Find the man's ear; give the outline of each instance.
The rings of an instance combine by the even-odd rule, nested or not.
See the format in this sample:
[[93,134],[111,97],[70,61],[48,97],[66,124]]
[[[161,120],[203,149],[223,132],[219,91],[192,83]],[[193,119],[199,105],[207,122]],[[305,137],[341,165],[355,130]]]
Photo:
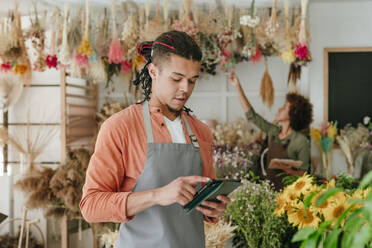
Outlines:
[[157,72],[157,66],[155,64],[151,63],[148,65],[148,68],[149,74],[153,81],[155,81],[157,74],[156,76]]

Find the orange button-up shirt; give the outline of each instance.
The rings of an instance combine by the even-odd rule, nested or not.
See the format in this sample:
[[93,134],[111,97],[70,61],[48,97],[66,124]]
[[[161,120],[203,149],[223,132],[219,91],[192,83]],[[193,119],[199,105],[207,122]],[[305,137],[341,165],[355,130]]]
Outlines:
[[[132,219],[126,215],[126,201],[144,167],[146,161],[147,147],[147,138],[144,123],[142,108],[142,104],[135,104],[115,114],[105,121],[99,132],[94,153],[90,160],[86,175],[86,180],[83,189],[83,196],[80,203],[80,207],[83,217],[89,222],[126,222]],[[215,173],[212,160],[213,144],[212,134],[207,126],[192,116],[182,112],[182,115],[186,117],[191,129],[197,137],[203,162],[203,176],[215,178]],[[155,107],[150,107],[150,112],[152,127],[155,143],[171,143],[172,139],[164,120],[161,110]],[[183,118],[181,118],[187,143],[191,144]]]

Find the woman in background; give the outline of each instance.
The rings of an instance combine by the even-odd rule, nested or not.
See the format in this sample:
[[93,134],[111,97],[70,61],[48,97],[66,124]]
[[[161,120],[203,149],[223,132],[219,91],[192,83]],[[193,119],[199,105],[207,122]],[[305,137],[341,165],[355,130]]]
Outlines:
[[[241,104],[245,113],[247,119],[253,122],[260,129],[268,135],[268,143],[267,162],[265,166],[267,177],[274,185],[277,191],[283,188],[282,177],[283,171],[289,175],[296,175],[301,176],[309,169],[310,157],[310,146],[308,138],[300,131],[308,128],[312,120],[312,105],[306,97],[296,93],[288,93],[286,96],[286,102],[278,111],[275,118],[274,123],[280,123],[280,126],[270,123],[254,111],[243,90],[234,70],[230,70],[229,82],[235,87]],[[282,162],[273,162],[278,169],[268,169],[268,166],[273,158],[278,159],[288,159],[301,161],[303,165],[298,169],[294,169],[290,164]]]

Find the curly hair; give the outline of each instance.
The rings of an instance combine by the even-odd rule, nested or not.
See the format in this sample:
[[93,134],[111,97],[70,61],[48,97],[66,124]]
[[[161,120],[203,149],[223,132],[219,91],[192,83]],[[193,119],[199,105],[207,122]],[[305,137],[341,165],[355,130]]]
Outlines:
[[313,106],[310,102],[309,99],[297,93],[288,93],[286,96],[286,101],[290,103],[289,118],[290,116],[290,126],[293,130],[298,131],[304,130],[304,129],[308,128],[311,123],[313,120]]

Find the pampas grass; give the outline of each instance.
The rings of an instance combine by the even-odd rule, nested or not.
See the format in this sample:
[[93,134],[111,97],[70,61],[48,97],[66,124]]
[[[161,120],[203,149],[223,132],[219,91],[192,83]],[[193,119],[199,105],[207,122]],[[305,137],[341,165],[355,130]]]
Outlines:
[[68,44],[68,6],[69,5],[65,4],[64,11],[64,22],[63,27],[62,42],[59,54],[59,57],[58,55],[60,62],[64,65],[68,65],[71,61],[71,57],[70,50]]
[[9,73],[1,73],[0,76],[0,107],[3,111],[7,111],[8,108],[17,102],[21,95],[23,90],[23,84],[19,79],[18,77],[13,75]]
[[212,223],[204,222],[206,248],[221,248],[225,247],[225,243],[231,238],[235,235],[234,234],[233,231],[238,227],[232,225],[221,218],[222,219],[219,219],[217,223]]
[[97,52],[99,56],[106,56],[109,52],[109,45],[111,41],[111,39],[109,35],[109,20],[107,16],[107,10],[105,7],[104,11],[104,15],[103,18],[99,18],[99,20],[97,23],[96,42],[95,47]]
[[16,188],[26,194],[27,198],[25,205],[30,209],[43,209],[45,216],[59,218],[66,214],[75,217],[80,216],[79,203],[82,196],[82,189],[85,179],[85,175],[89,162],[90,156],[89,152],[83,149],[69,152],[68,155],[67,161],[56,169],[45,167],[38,169],[36,169],[31,173],[24,175],[15,185]]
[[79,17],[77,16],[74,18],[73,18],[68,27],[67,37],[67,41],[69,50],[69,54],[74,54],[77,48],[78,48],[82,41],[82,32],[81,21]]
[[265,71],[261,81],[260,93],[263,103],[267,105],[269,109],[271,109],[274,99],[274,92],[273,83],[270,75],[268,71],[268,66],[267,57],[265,57]]
[[90,68],[88,74],[88,78],[94,82],[95,83],[103,83],[107,81],[107,74],[105,70],[105,66],[101,58],[98,58],[98,60],[90,65]]

